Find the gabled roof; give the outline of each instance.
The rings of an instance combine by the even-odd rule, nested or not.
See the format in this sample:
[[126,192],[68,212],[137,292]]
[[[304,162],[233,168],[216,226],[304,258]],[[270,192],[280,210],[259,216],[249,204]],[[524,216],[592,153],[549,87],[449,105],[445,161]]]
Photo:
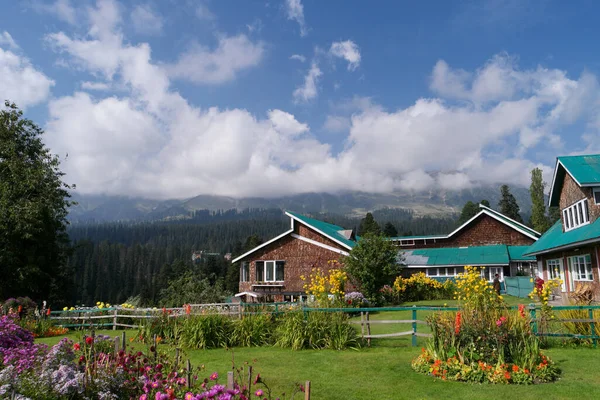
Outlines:
[[568,173],[580,187],[600,186],[600,153],[593,155],[562,156],[557,158],[556,164],[550,191],[549,202],[549,206],[558,206],[559,203],[560,191],[564,181],[565,174]]
[[535,256],[527,256],[525,255],[530,247],[531,246],[516,246],[508,245],[507,247],[510,260],[513,261],[520,261],[529,262],[536,261]]
[[575,247],[581,245],[600,241],[600,217],[594,222],[563,233],[561,221],[559,220],[536,242],[531,245],[526,251],[525,255],[535,255],[547,253]]
[[462,247],[421,249],[404,251],[404,263],[409,267],[450,266],[455,266],[474,265],[478,266],[497,265],[508,265],[510,261],[508,250],[506,245],[491,245],[487,246]]
[[[352,232],[336,225],[314,219],[292,212],[286,211],[285,214],[291,218],[291,229],[272,239],[239,256],[231,261],[233,263],[243,259],[258,250],[290,234],[295,237],[309,242],[335,251],[335,248],[313,241],[307,238],[303,238],[293,234],[294,230],[294,220],[312,229],[340,245],[344,249],[351,250],[357,242],[351,239],[353,236]],[[340,253],[347,254],[345,252]]]
[[355,246],[356,242],[347,238],[347,230],[339,226],[304,216],[297,213],[287,211],[284,213],[293,219],[309,227],[337,243],[350,250]]
[[527,236],[536,241],[541,235],[540,233],[531,228],[508,217],[501,213],[483,205],[479,204],[481,211],[452,232],[447,235],[412,236],[400,237],[394,237],[389,239],[394,241],[417,239],[448,239],[462,230],[479,217],[484,214],[489,216],[494,219]]

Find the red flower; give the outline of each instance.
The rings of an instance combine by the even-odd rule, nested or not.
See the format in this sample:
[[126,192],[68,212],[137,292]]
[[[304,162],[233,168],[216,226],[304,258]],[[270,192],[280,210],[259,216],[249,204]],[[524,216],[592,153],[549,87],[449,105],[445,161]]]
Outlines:
[[46,312],[46,316],[50,316],[51,314],[51,310],[49,307]]
[[92,344],[94,339],[91,337],[86,337],[85,340],[87,345],[91,345]]
[[519,304],[518,306],[518,310],[520,315],[522,318],[526,318],[525,309],[524,311],[525,307],[523,304]]
[[512,367],[512,371],[514,372],[518,372],[519,371],[519,367],[517,365],[513,365]]
[[79,351],[80,349],[80,345],[79,343],[75,343],[73,346],[74,350]]
[[461,324],[461,313],[459,312],[457,312],[455,320],[455,334],[457,334],[457,336],[460,332]]
[[506,380],[510,380],[511,376],[509,372],[507,370],[504,374],[504,376]]

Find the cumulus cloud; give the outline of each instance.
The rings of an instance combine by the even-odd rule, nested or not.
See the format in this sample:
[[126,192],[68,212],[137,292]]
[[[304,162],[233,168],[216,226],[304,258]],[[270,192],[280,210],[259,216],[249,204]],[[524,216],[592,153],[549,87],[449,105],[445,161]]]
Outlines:
[[[542,167],[546,174],[553,166],[528,159],[529,149],[544,148],[560,138],[559,131],[574,124],[586,125],[590,146],[599,136],[597,109],[600,98],[595,74],[586,73],[572,79],[563,71],[540,67],[529,70],[520,68],[514,58],[502,55],[492,58],[474,71],[456,70],[442,60],[433,66],[431,87],[435,97],[418,99],[405,108],[387,109],[372,99],[356,97],[333,107],[325,125],[347,133],[342,151],[334,152],[329,144],[314,137],[310,124],[288,111],[276,108],[256,113],[243,109],[200,108],[192,104],[172,87],[173,67],[153,59],[150,45],[133,43],[124,39],[119,27],[121,10],[107,8],[96,18],[89,17],[90,31],[84,38],[59,31],[48,36],[48,40],[62,57],[90,76],[86,89],[94,90],[96,82],[119,86],[119,93],[97,91],[92,95],[80,91],[50,100],[46,142],[56,154],[69,156],[63,164],[67,181],[75,183],[81,192],[145,196],[159,198],[181,198],[202,194],[241,196],[273,196],[307,192],[350,190],[385,192],[397,190],[417,191],[435,188],[447,189],[472,187],[482,182],[528,184],[532,167]],[[202,49],[198,69],[207,71],[211,79],[200,82],[221,82],[233,79],[238,71],[212,59],[223,45],[214,50]],[[294,101],[305,102],[318,97],[319,65],[313,61],[302,84],[294,93]],[[231,70],[217,74],[214,70],[227,67]],[[88,9],[89,14],[99,12],[99,6]],[[250,40],[242,36],[233,37],[243,42]],[[31,66],[19,58],[20,66]]]
[[304,8],[302,4],[301,0],[286,0],[285,7],[286,5],[286,12],[288,20],[293,20],[297,22],[299,26],[300,30],[300,35],[305,37],[308,33],[308,29],[305,23],[304,12]]
[[101,91],[110,90],[111,86],[107,83],[103,82],[98,82],[86,81],[81,83],[81,87],[82,89],[91,90],[97,90]]
[[317,86],[319,77],[322,75],[322,72],[318,66],[314,61],[310,68],[305,77],[303,85],[300,86],[294,90],[293,95],[294,100],[296,103],[307,102],[317,97],[318,93],[318,86]]
[[37,104],[47,99],[50,93],[51,86],[54,86],[55,82],[33,66],[29,60],[23,56],[14,53],[8,50],[4,50],[0,47],[0,93],[3,97],[0,101],[9,100],[24,108]]
[[351,126],[351,122],[349,117],[342,116],[338,115],[328,115],[323,125],[323,129],[330,132],[334,133],[347,132]]
[[0,46],[5,46],[11,49],[18,49],[19,47],[10,34],[6,31],[3,31],[5,32],[0,33]]
[[302,62],[302,63],[306,61],[306,57],[302,55],[296,54],[295,54],[291,56],[290,57],[291,60],[296,60]]
[[331,55],[344,59],[348,62],[348,70],[353,71],[357,69],[359,65],[361,60],[361,56],[359,48],[357,44],[350,40],[345,41],[337,42],[332,43],[329,51]]
[[244,33],[236,36],[219,38],[218,47],[212,50],[204,46],[196,45],[180,56],[176,64],[169,66],[170,75],[176,78],[189,80],[195,83],[217,84],[235,79],[237,73],[242,70],[257,66],[263,58],[265,47],[263,42],[252,42]]
[[34,2],[33,5],[34,10],[43,13],[47,13],[55,16],[59,19],[72,25],[76,23],[77,19],[76,14],[76,10],[71,4],[70,0],[57,0],[52,3],[39,1]]
[[131,18],[135,31],[140,34],[149,35],[157,35],[162,33],[163,25],[162,17],[154,11],[150,5],[146,4],[146,5],[136,5],[131,13]]

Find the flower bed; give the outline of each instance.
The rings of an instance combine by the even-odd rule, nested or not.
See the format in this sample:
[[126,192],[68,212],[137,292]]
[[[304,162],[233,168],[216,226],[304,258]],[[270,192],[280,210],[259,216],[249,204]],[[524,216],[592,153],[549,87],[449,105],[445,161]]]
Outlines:
[[540,350],[540,342],[531,329],[531,320],[523,305],[514,311],[509,311],[505,305],[502,297],[496,294],[490,284],[482,278],[477,268],[467,266],[464,274],[458,276],[456,296],[459,302],[459,312],[440,312],[432,314],[427,320],[432,330],[432,337],[427,343],[420,355],[413,360],[412,366],[415,371],[429,374],[440,379],[482,383],[503,383],[526,384],[556,381],[560,372],[553,362]]

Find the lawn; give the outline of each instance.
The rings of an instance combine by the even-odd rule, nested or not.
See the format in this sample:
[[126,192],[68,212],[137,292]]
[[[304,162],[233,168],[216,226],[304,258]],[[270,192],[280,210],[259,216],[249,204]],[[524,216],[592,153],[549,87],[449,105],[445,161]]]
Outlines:
[[[597,350],[586,348],[553,348],[546,351],[564,372],[557,383],[529,386],[503,385],[474,385],[436,380],[430,377],[412,372],[410,361],[420,352],[420,348],[410,347],[410,336],[373,342],[373,347],[347,351],[313,350],[295,351],[273,347],[222,349],[188,351],[186,355],[194,365],[205,365],[207,376],[215,370],[223,377],[231,367],[233,359],[238,367],[249,361],[255,369],[274,390],[273,395],[279,395],[283,392],[291,392],[294,384],[310,380],[312,387],[312,398],[332,400],[341,399],[434,399],[438,398],[475,399],[596,399],[600,390],[600,355]],[[410,319],[410,315],[390,312],[373,314],[373,318],[390,319],[397,318]],[[49,344],[57,343],[61,338],[48,338],[37,340]],[[113,336],[120,335],[120,331],[98,331]],[[82,335],[75,332],[67,336],[78,341]],[[435,302],[421,302],[416,305],[442,305]],[[378,325],[385,328],[391,326],[398,330],[397,325]],[[144,345],[135,344],[136,348],[144,349]],[[419,329],[427,330],[427,326],[419,325]],[[128,331],[126,335],[131,336],[136,331]]]

